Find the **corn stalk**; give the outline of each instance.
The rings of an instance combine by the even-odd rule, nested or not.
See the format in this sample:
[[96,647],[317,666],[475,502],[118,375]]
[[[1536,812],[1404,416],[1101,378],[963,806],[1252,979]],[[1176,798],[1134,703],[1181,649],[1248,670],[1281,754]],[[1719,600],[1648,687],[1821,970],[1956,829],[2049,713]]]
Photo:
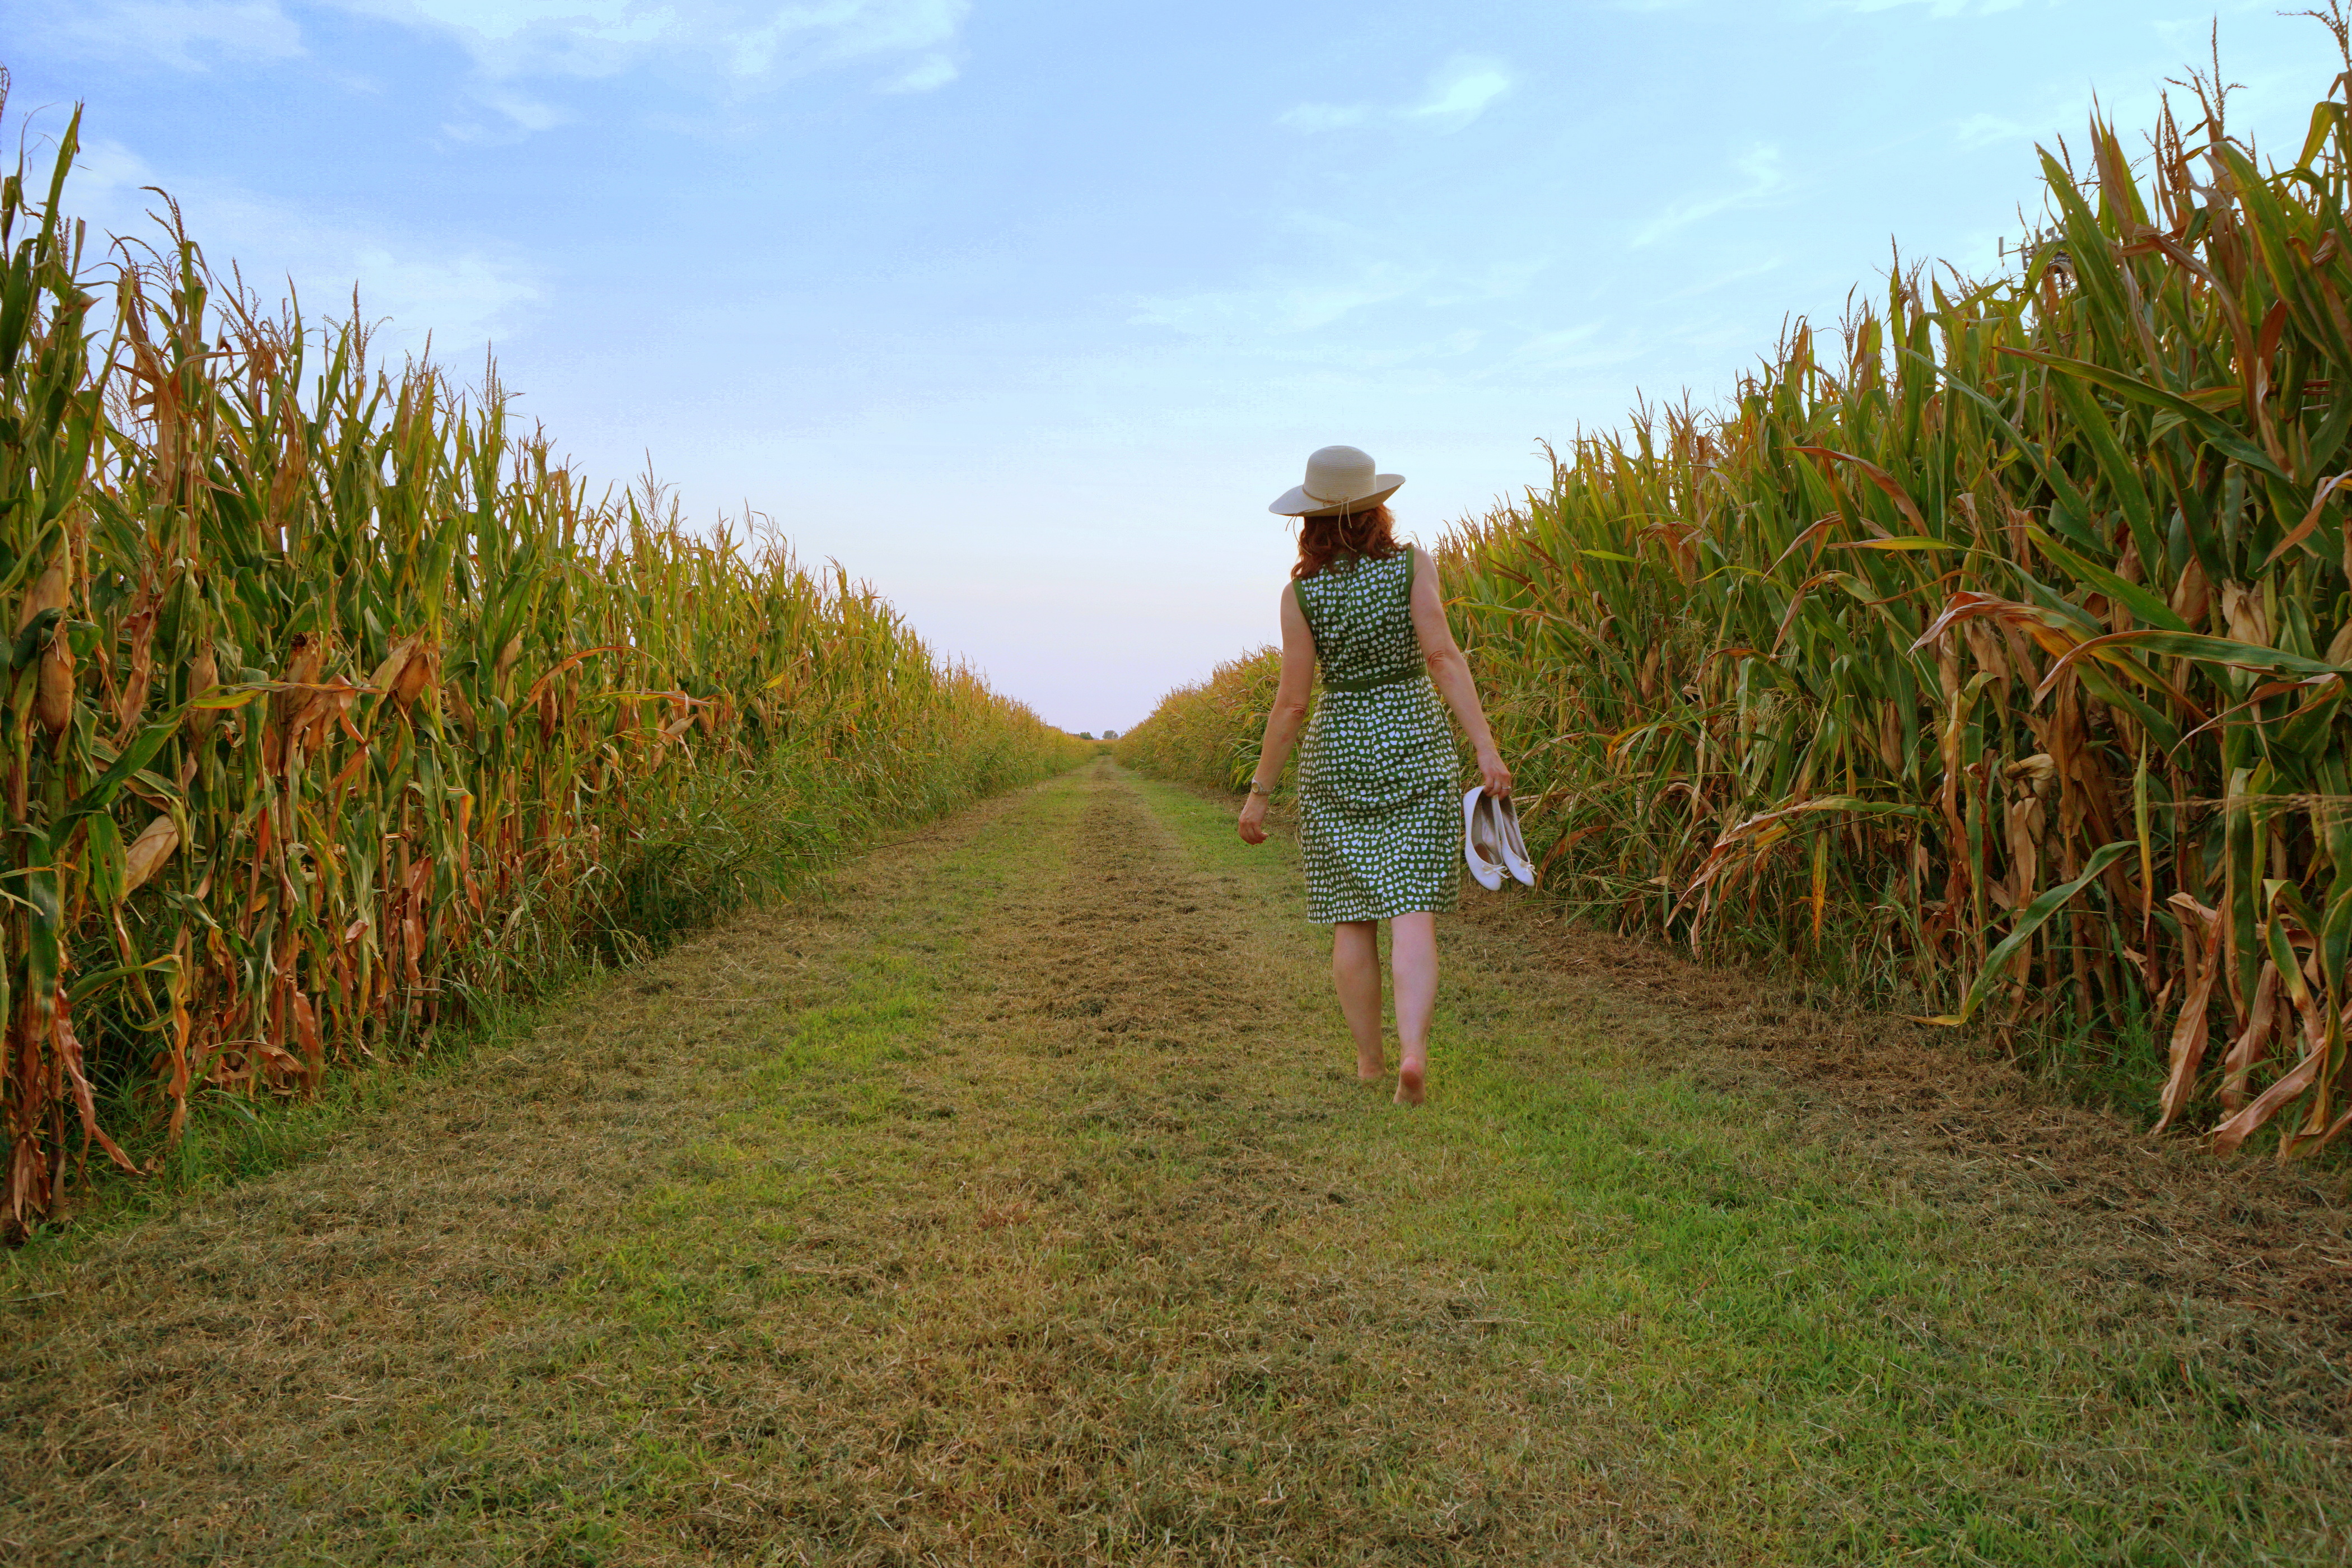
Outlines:
[[69,1181],[92,1152],[136,1172],[179,1137],[200,1095],[309,1095],[340,1068],[408,1047],[474,994],[525,985],[569,957],[632,954],[710,908],[759,891],[866,825],[929,813],[1072,763],[1083,749],[929,651],[868,588],[801,569],[781,541],[686,529],[658,487],[594,499],[539,434],[511,430],[494,372],[471,399],[431,366],[378,369],[354,327],[319,329],[223,289],[173,216],[158,243],[89,267],[59,204],[79,128],[75,117],[43,189],[28,191],[21,166],[0,191],[0,602],[12,632],[0,708],[0,1016],[7,1021],[0,1117],[7,1145],[0,1226],[11,1239],[68,1214]]
[[[2085,169],[2043,153],[2049,227],[2024,245],[2016,274],[1990,281],[1897,268],[1881,300],[1851,312],[1832,341],[1801,324],[1723,410],[1643,409],[1623,433],[1580,438],[1556,455],[1548,488],[1454,532],[1440,553],[1456,625],[1515,764],[1550,889],[1617,923],[1722,952],[1786,954],[1926,996],[1942,1022],[1989,1021],[2003,1038],[2160,1030],[2169,1056],[2149,1094],[2159,1125],[2201,1124],[2225,1152],[2274,1123],[2283,1153],[2320,1148],[2350,1130],[2345,1016],[2352,958],[2352,799],[2344,686],[2352,670],[2352,237],[2345,220],[2352,153],[2351,69],[2316,107],[2292,163],[2268,163],[2226,132],[2224,93],[2200,77],[2189,124],[2164,108],[2140,178],[2111,125],[2091,125]],[[1177,698],[1122,745],[1148,752],[1151,728],[1199,722],[1199,695]]]

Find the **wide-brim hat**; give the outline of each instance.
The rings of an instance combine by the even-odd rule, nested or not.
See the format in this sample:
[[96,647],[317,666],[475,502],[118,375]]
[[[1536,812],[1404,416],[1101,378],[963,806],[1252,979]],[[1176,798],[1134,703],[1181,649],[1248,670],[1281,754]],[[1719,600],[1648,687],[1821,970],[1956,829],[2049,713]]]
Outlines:
[[1353,447],[1334,446],[1318,449],[1307,459],[1304,482],[1283,494],[1268,507],[1271,513],[1295,517],[1318,517],[1368,510],[1382,502],[1406,481],[1403,475],[1377,473],[1373,458]]

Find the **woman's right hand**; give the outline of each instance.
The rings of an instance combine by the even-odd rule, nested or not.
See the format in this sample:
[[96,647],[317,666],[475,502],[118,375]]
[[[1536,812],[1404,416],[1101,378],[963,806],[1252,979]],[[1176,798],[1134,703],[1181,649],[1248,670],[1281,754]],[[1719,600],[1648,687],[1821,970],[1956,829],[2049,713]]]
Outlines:
[[1506,798],[1512,795],[1513,783],[1511,773],[1495,748],[1481,748],[1477,754],[1477,764],[1485,793],[1492,797]]
[[1237,832],[1244,844],[1255,846],[1264,843],[1267,837],[1263,825],[1267,813],[1270,797],[1252,792],[1241,811],[1237,824]]

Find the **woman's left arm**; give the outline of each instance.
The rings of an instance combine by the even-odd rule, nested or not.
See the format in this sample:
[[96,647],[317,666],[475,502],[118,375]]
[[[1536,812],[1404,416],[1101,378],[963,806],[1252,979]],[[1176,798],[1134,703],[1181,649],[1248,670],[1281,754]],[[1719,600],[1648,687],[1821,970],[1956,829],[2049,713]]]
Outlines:
[[1511,773],[1502,761],[1478,697],[1469,666],[1451,631],[1445,614],[1435,563],[1426,552],[1414,545],[1415,567],[1409,602],[1411,618],[1435,687],[1450,707],[1474,746],[1483,785],[1489,795],[1508,796],[1512,789]]

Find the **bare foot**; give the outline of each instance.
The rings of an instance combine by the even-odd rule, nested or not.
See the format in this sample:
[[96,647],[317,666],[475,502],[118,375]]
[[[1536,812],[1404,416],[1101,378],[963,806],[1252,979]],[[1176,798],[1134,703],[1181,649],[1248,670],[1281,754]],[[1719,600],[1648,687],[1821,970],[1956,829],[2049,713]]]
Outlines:
[[1358,1066],[1358,1079],[1360,1084],[1370,1084],[1385,1081],[1387,1071],[1384,1057],[1367,1057],[1360,1053]]
[[1395,1103],[1411,1106],[1418,1106],[1423,1102],[1425,1063],[1407,1061],[1401,1064],[1398,1075],[1398,1083],[1394,1097]]

